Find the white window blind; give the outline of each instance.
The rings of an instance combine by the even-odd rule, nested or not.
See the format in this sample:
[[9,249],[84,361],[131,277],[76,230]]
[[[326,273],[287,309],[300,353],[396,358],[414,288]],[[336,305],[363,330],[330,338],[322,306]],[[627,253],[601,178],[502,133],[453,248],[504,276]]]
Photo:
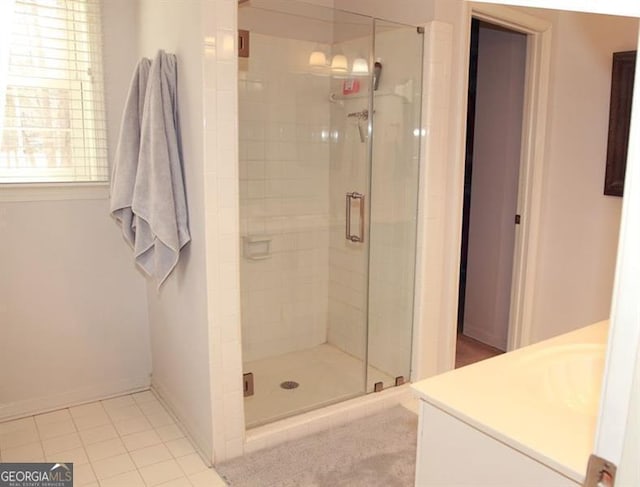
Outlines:
[[10,33],[5,34],[7,52],[0,59],[0,113],[0,183],[51,182],[96,182],[108,180],[108,171],[101,49],[100,9],[99,0],[0,0],[12,4],[7,22]]

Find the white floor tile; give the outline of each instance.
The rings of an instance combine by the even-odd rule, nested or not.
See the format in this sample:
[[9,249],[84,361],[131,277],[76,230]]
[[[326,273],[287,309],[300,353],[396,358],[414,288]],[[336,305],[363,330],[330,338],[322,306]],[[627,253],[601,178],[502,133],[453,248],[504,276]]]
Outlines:
[[128,454],[124,454],[96,461],[91,462],[97,478],[101,481],[107,478],[113,477],[120,474],[136,470],[135,465]]
[[70,450],[66,451],[47,455],[45,459],[49,462],[62,463],[72,463],[75,465],[82,465],[88,463],[89,461],[87,454],[84,448],[77,448]]
[[95,428],[97,427],[111,424],[111,419],[104,410],[103,410],[81,416],[74,416],[73,420],[78,430],[82,431]]
[[147,414],[147,418],[154,428],[158,428],[164,426],[169,425],[174,423],[173,419],[167,412],[163,411],[158,411],[158,412]]
[[18,431],[25,430],[35,430],[35,422],[32,416],[29,417],[8,421],[0,424],[0,436],[1,436]]
[[193,453],[177,458],[176,460],[186,475],[191,475],[208,469],[208,468],[197,453]]
[[132,394],[132,397],[137,404],[141,404],[151,402],[157,402],[157,399],[153,392],[149,390],[141,392]]
[[77,418],[100,414],[105,412],[101,402],[98,401],[69,408],[69,412],[74,419]]
[[97,480],[91,465],[89,464],[85,464],[83,465],[74,466],[74,487],[82,487],[95,484],[97,483]]
[[100,482],[101,487],[145,487],[145,483],[137,470],[136,471],[132,471],[102,480]]
[[154,430],[137,433],[129,435],[123,436],[122,439],[128,451],[132,451],[151,446],[161,443],[161,439]]
[[121,436],[125,436],[130,434],[137,433],[144,431],[152,430],[154,428],[149,421],[143,417],[132,419],[122,421],[118,421],[114,423],[116,429]]
[[73,433],[62,436],[59,436],[54,438],[42,441],[44,451],[46,455],[74,449],[77,448],[82,447],[82,443],[78,434],[79,433]]
[[[36,416],[36,421],[41,441],[42,440],[46,440],[76,432],[76,427],[69,415],[69,418],[56,422],[48,422],[42,423],[38,421]],[[68,412],[65,409],[65,411],[68,416]]]
[[34,416],[34,420],[38,426],[65,421],[71,421],[71,416],[67,408],[59,410]]
[[89,458],[91,462],[108,458],[127,453],[127,451],[123,443],[120,438],[116,438],[104,441],[85,446]]
[[139,471],[143,478],[147,486],[156,486],[162,483],[165,483],[169,480],[177,479],[183,477],[184,475],[181,469],[175,460],[172,459],[145,467],[140,468]]
[[116,430],[110,422],[109,424],[95,428],[82,431],[79,432],[80,437],[85,445],[89,445],[103,441],[115,438],[119,436]]
[[157,487],[192,487],[192,483],[185,477],[180,477],[182,478],[175,479],[170,481],[166,483],[159,484],[159,486]]
[[124,396],[117,397],[110,399],[101,401],[102,406],[108,411],[115,409],[121,408],[127,406],[135,405],[135,401],[133,399],[129,394]]
[[164,461],[172,459],[173,457],[169,450],[168,450],[164,444],[159,444],[130,452],[131,457],[138,468],[143,467]]
[[36,442],[16,447],[2,450],[2,460],[5,462],[33,462],[44,461],[44,453],[40,442]]
[[13,448],[40,441],[40,439],[36,428],[30,428],[10,432],[0,436],[0,449]]
[[226,482],[212,469],[208,469],[208,470],[192,475],[188,477],[194,487],[227,487]]
[[172,417],[150,391],[82,405],[0,424],[0,461],[46,461],[74,463],[74,486],[79,487],[135,487],[162,485],[166,487],[190,487],[194,485],[212,487],[225,485],[212,470],[207,468]]
[[157,401],[150,401],[145,403],[139,404],[138,403],[138,407],[142,410],[145,415],[149,415],[161,412],[165,412],[165,409],[160,402],[156,400]]
[[113,422],[117,422],[122,421],[135,419],[144,418],[144,415],[137,405],[133,404],[107,410],[107,413],[110,417]]
[[156,428],[157,433],[163,441],[167,442],[168,441],[173,440],[184,437],[183,433],[177,425],[174,424],[165,426]]
[[165,442],[165,444],[169,450],[170,450],[174,457],[180,457],[195,452],[194,448],[189,441],[185,438],[180,438],[178,439]]

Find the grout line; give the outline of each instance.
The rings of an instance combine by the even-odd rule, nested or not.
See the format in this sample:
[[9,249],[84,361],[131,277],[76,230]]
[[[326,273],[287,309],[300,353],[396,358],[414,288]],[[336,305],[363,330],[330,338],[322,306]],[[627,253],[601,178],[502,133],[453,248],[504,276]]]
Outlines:
[[[189,475],[177,460],[195,453],[199,456],[207,469],[211,469],[203,454],[191,440],[184,427],[171,410],[155,391],[148,389],[136,392],[150,391],[153,395],[154,400],[146,401],[150,403],[157,401],[162,411],[169,415],[173,423],[156,427],[149,421],[149,416],[160,412],[147,413],[139,406],[145,402],[138,402],[132,395],[136,393],[122,394],[101,400],[88,401],[77,405],[95,404],[100,405],[102,411],[106,416],[108,423],[84,429],[86,431],[109,426],[114,429],[116,436],[99,442],[100,443],[117,439],[124,447],[126,451],[93,461],[90,457],[87,450],[88,446],[80,433],[80,429],[69,407],[56,409],[55,411],[66,410],[71,419],[72,424],[75,431],[71,433],[67,433],[44,440],[41,434],[40,428],[35,418],[43,413],[29,415],[22,418],[30,418],[35,428],[37,439],[34,443],[38,443],[42,452],[44,460],[47,461],[47,455],[44,448],[44,441],[50,441],[69,434],[76,434],[80,441],[79,446],[53,454],[51,456],[59,455],[72,450],[82,449],[87,459],[87,463],[82,464],[83,468],[87,466],[95,479],[95,483],[100,486],[104,481],[116,476],[136,471],[144,481],[144,477],[140,474],[140,469],[152,466],[167,460],[159,460],[139,468],[133,460],[132,453],[144,449],[161,445],[168,450],[171,456],[170,460],[177,464],[183,477],[188,483],[192,484],[190,477],[201,472],[195,472]],[[150,428],[138,432],[122,435],[116,427],[116,422],[102,402],[117,397],[131,397],[132,402],[113,408],[112,410],[128,407],[135,406],[141,417],[148,423]],[[94,463],[125,455],[126,455],[133,465],[133,469],[100,479],[96,475]],[[129,435],[151,432],[158,436],[158,442],[129,451],[123,439]],[[187,442],[194,450],[177,456],[168,448],[167,443],[178,440],[182,440]],[[184,436],[166,441],[162,439],[158,433],[158,429],[173,425],[177,427]],[[46,424],[53,424],[66,421],[66,418]],[[9,422],[15,419],[0,422],[0,423]]]
[[132,389],[128,392],[121,392],[112,394],[105,396],[99,396],[98,398],[87,400],[83,400],[79,402],[75,402],[70,405],[64,406],[57,406],[40,410],[26,414],[20,414],[5,417],[0,420],[0,424],[26,418],[30,417],[34,418],[37,416],[75,407],[94,403],[125,396],[131,395],[149,390],[148,386],[144,387]]

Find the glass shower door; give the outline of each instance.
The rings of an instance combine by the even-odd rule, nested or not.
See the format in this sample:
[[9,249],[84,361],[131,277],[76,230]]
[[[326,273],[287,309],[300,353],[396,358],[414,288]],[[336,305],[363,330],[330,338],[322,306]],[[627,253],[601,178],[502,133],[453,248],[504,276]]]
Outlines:
[[239,59],[241,284],[243,364],[245,379],[245,419],[249,428],[364,394],[368,303],[370,142],[369,131],[369,77],[367,64],[371,57],[373,19],[298,2],[279,2],[274,10],[247,4],[239,9],[239,28],[249,31],[249,57]]
[[242,335],[246,426],[250,428],[410,380],[417,199],[422,37],[414,28],[300,2],[266,2],[244,3],[238,13],[239,28],[248,31],[248,57],[239,58],[239,140]]
[[373,118],[371,156],[371,200],[369,276],[368,356],[367,391],[371,392],[376,386],[385,388],[409,381],[411,369],[415,267],[416,251],[421,114],[423,37],[421,29],[376,19],[374,30],[375,47],[374,54],[380,68],[380,79],[373,97]]

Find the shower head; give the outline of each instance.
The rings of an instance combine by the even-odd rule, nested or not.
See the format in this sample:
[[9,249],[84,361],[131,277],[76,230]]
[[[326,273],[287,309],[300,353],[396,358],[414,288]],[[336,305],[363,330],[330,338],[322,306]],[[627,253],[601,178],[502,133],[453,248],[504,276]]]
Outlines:
[[380,59],[377,59],[375,63],[374,62],[373,77],[373,89],[374,91],[378,90],[379,86],[382,68],[382,64]]

